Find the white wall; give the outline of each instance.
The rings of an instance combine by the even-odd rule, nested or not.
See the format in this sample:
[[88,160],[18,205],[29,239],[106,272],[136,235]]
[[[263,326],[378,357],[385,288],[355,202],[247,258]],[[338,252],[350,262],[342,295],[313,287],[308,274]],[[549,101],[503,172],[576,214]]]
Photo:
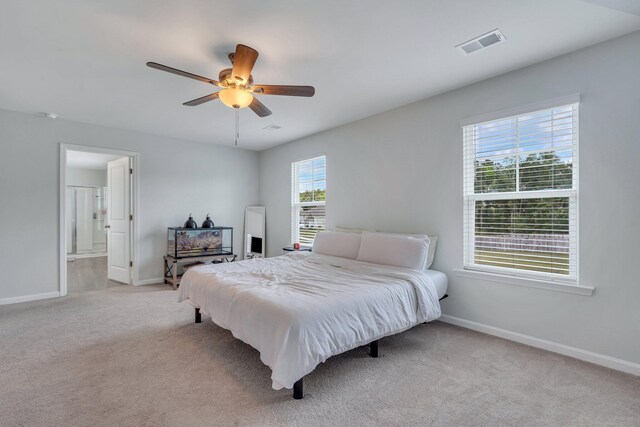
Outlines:
[[[327,226],[348,226],[400,232],[430,232],[440,235],[433,268],[444,271],[450,279],[450,298],[442,302],[445,314],[640,364],[640,281],[636,270],[640,233],[640,32],[628,36],[598,45],[300,140],[261,153],[261,198],[267,210],[267,251],[270,256],[281,254],[281,247],[289,243],[290,223],[290,162],[323,154],[327,155]],[[583,284],[597,288],[593,296],[582,296],[455,276],[453,269],[462,267],[463,257],[462,139],[460,119],[581,92],[580,124],[580,279]]]
[[182,225],[191,211],[200,223],[209,211],[216,225],[234,226],[234,250],[240,255],[242,250],[241,231],[244,225],[244,206],[256,204],[259,198],[258,179],[259,157],[257,153],[245,150],[196,143],[157,136],[57,119],[53,120],[31,115],[0,110],[0,193],[2,200],[0,206],[0,266],[3,276],[0,286],[0,300],[58,291],[59,143],[66,143],[140,152],[139,179],[140,222],[139,226],[140,280],[162,278],[162,257],[166,252],[166,227]]
[[82,168],[74,168],[68,167],[66,178],[67,185],[74,186],[101,187],[107,187],[107,170],[90,169]]

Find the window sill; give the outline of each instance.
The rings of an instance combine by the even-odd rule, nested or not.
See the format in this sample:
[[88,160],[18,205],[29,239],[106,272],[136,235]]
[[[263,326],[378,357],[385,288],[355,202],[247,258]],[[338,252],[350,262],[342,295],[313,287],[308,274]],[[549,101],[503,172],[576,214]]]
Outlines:
[[481,271],[465,269],[454,269],[455,276],[491,281],[508,284],[549,290],[575,294],[586,296],[592,296],[594,291],[593,287],[575,285],[552,281],[512,276]]

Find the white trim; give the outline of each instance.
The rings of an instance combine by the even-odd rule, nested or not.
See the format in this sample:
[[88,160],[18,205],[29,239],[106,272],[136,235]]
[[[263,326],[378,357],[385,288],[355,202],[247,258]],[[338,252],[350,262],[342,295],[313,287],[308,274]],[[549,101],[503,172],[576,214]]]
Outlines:
[[130,284],[134,284],[139,282],[139,247],[138,243],[139,237],[139,222],[140,212],[138,200],[139,200],[139,182],[138,177],[140,153],[123,150],[117,150],[105,148],[62,143],[60,143],[59,156],[60,171],[59,172],[59,228],[58,232],[59,248],[59,296],[67,296],[67,269],[65,205],[66,173],[66,157],[67,151],[78,151],[94,153],[122,155],[131,159],[130,165],[134,172],[132,176],[132,199],[131,208],[133,212],[133,218],[131,236],[131,244],[132,246],[131,255],[133,263],[132,272],[132,279]]
[[[463,264],[465,270],[481,271],[511,277],[522,277],[547,282],[552,282],[553,286],[542,285],[537,282],[524,284],[543,288],[562,291],[564,289],[555,287],[556,282],[578,288],[579,272],[578,219],[579,215],[578,196],[578,179],[579,111],[580,95],[576,94],[545,101],[495,113],[493,118],[488,115],[478,116],[465,120],[468,124],[463,125],[464,164],[463,183],[464,212],[463,231],[464,239]],[[476,193],[474,188],[475,164],[477,160],[475,149],[476,140],[475,129],[480,124],[488,122],[492,123],[503,118],[515,124],[515,153],[537,152],[535,151],[521,151],[518,121],[521,116],[541,112],[545,114],[551,113],[550,121],[553,126],[554,107],[571,107],[573,119],[573,139],[571,148],[573,157],[572,189],[556,189],[520,191],[519,175],[520,156],[516,155],[515,191],[505,192]],[[501,267],[486,266],[477,264],[474,259],[476,254],[476,231],[473,222],[476,214],[473,210],[476,202],[490,200],[511,200],[557,198],[568,198],[569,206],[569,269],[566,276],[562,277],[555,273],[529,271],[525,266]],[[585,294],[584,289],[580,289],[577,293]],[[594,292],[591,287],[589,295]]]
[[47,299],[53,298],[60,297],[60,293],[56,291],[57,292],[50,292],[23,296],[4,298],[0,299],[0,305],[5,305],[26,302]]
[[567,356],[602,366],[634,375],[640,376],[640,364],[589,351],[530,336],[464,319],[447,315],[442,315],[440,320],[444,322],[490,335],[495,336],[527,345]]
[[456,276],[474,279],[490,281],[520,286],[542,289],[588,296],[593,295],[595,288],[581,285],[564,283],[557,281],[543,280],[518,276],[486,272],[467,269],[453,269]]
[[526,270],[510,267],[504,267],[480,264],[472,262],[463,267],[463,271],[493,274],[509,279],[510,278],[518,278],[534,280],[553,283],[560,283],[572,286],[579,286],[578,280],[563,274],[542,272]]
[[322,153],[316,155],[312,155],[312,157],[304,156],[300,158],[297,158],[297,160],[292,160],[291,163],[297,163],[303,161],[309,160],[313,160],[324,156],[325,158],[326,156],[326,152],[322,152]]
[[571,197],[576,195],[578,189],[552,189],[550,190],[535,190],[515,192],[500,192],[467,194],[466,197],[473,201],[494,200],[508,200],[548,198]]
[[[133,284],[134,286],[138,286],[156,284],[163,284],[164,282],[164,278],[160,277],[161,278],[156,278],[140,280],[134,282]],[[169,286],[167,289],[171,289]]]
[[579,264],[580,254],[579,246],[580,234],[579,220],[580,216],[579,183],[579,167],[580,161],[579,157],[580,137],[580,116],[579,118],[580,111],[579,94],[578,99],[575,103],[574,119],[578,123],[575,127],[575,142],[573,146],[573,155],[572,168],[573,174],[572,179],[573,187],[575,191],[575,219],[569,223],[569,233],[572,234],[571,226],[573,223],[574,228],[573,232],[575,236],[576,253],[576,257],[570,257],[569,271],[575,271],[575,280],[579,282],[580,272]]
[[66,225],[66,171],[66,157],[67,150],[64,144],[60,144],[59,157],[59,225],[58,229],[59,251],[59,296],[67,296],[67,248]]
[[[290,245],[300,241],[299,227],[300,217],[299,218],[301,207],[325,206],[325,214],[324,218],[325,224],[325,230],[327,225],[326,204],[326,194],[328,185],[327,176],[327,157],[325,153],[316,156],[291,162],[291,191],[290,196],[291,204]],[[297,164],[304,162],[312,162],[315,160],[324,158],[325,163],[324,167],[325,177],[325,201],[301,202],[299,200],[299,183],[297,171]],[[312,175],[313,173],[313,166],[312,168]]]
[[481,114],[463,119],[459,122],[461,127],[480,124],[486,122],[518,115],[531,113],[556,107],[572,104],[579,103],[582,96],[578,93],[534,103],[509,108],[493,112]]

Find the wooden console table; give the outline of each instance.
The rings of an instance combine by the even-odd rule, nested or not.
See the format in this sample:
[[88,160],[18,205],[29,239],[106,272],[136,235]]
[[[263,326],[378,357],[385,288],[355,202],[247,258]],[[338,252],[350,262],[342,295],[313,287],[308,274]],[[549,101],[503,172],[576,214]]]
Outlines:
[[184,264],[200,262],[204,263],[209,262],[215,263],[228,262],[233,262],[236,258],[235,254],[225,254],[221,255],[215,255],[179,258],[175,258],[169,255],[164,256],[164,284],[171,284],[175,290],[180,283],[182,276],[178,274],[178,268],[179,264]]

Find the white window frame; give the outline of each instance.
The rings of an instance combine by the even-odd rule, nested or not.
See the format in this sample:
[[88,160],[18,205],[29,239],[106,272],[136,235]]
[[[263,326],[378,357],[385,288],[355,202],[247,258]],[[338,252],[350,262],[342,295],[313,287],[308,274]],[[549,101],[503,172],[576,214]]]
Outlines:
[[[326,175],[327,165],[326,155],[323,154],[318,156],[310,158],[298,160],[291,163],[291,225],[290,244],[300,241],[299,231],[300,209],[307,206],[325,206],[325,225],[326,223],[326,188],[325,191],[325,201],[300,202],[299,197],[300,193],[299,188],[299,184],[297,180],[296,169],[296,165],[303,162],[311,162],[317,159],[324,158],[325,164],[325,183],[327,179]],[[307,247],[312,245],[305,244],[307,245],[301,245]]]
[[[543,190],[485,193],[475,193],[474,181],[475,175],[475,159],[470,159],[466,155],[470,148],[465,145],[463,149],[463,197],[464,201],[463,240],[464,253],[463,258],[463,270],[472,273],[487,273],[491,276],[520,279],[532,279],[531,282],[537,282],[536,288],[541,281],[578,287],[579,275],[579,164],[579,94],[561,98],[467,119],[461,122],[464,145],[469,141],[475,142],[475,138],[466,138],[465,132],[473,132],[473,126],[497,120],[506,119],[522,115],[575,104],[575,144],[573,148],[572,183],[572,189]],[[466,214],[475,207],[475,202],[481,200],[499,200],[541,198],[551,197],[568,197],[575,208],[569,215],[569,233],[575,236],[570,245],[575,252],[569,255],[570,264],[569,270],[575,273],[569,276],[561,274],[523,270],[518,269],[475,264],[474,260],[475,248],[475,233],[468,230],[475,230],[475,215]],[[477,277],[463,274],[458,274],[464,277]]]

